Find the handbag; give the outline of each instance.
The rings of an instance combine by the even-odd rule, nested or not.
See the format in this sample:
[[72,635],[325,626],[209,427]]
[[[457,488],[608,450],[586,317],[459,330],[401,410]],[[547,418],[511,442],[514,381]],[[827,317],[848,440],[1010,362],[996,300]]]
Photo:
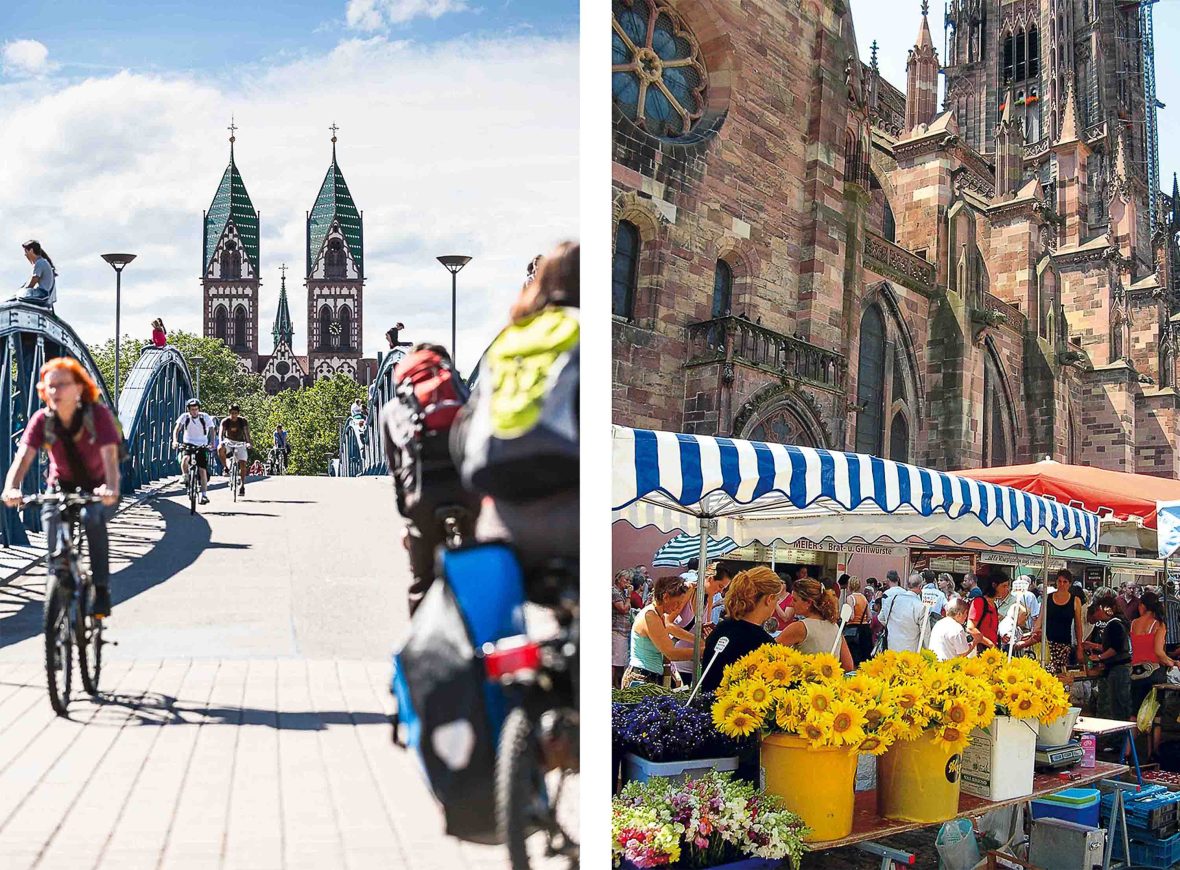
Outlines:
[[888,620],[896,600],[896,595],[889,603],[889,611],[881,621],[882,628],[873,646],[871,653],[871,657],[875,657],[888,649]]

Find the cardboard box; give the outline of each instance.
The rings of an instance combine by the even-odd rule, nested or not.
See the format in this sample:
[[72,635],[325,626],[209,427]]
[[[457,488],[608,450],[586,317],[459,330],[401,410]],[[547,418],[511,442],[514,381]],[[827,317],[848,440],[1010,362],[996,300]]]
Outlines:
[[993,801],[1006,800],[1032,794],[1037,727],[1036,720],[997,716],[987,729],[974,729],[970,743],[962,754],[961,791],[974,796]]

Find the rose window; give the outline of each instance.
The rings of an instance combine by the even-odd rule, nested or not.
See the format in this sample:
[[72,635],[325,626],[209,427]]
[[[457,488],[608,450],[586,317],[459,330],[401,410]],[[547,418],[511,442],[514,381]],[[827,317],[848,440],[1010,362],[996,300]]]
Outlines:
[[702,115],[705,107],[706,73],[698,44],[675,11],[659,0],[614,0],[612,30],[612,86],[614,103],[625,114],[653,136],[676,138],[688,134]]

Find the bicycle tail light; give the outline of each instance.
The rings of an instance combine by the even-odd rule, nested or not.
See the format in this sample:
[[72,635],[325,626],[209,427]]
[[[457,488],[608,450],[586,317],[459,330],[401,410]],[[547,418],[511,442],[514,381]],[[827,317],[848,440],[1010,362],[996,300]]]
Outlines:
[[483,649],[485,669],[489,677],[493,680],[500,681],[508,677],[514,678],[534,673],[540,669],[541,663],[540,646],[524,636],[516,636],[502,640],[495,644],[485,644]]

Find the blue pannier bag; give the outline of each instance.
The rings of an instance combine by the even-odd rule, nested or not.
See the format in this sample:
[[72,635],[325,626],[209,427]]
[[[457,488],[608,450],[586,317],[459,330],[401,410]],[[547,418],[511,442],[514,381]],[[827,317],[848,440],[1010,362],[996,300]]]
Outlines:
[[440,552],[441,576],[432,585],[413,616],[406,642],[394,656],[391,690],[397,706],[393,719],[395,742],[414,751],[430,787],[443,809],[447,834],[469,841],[497,845],[494,781],[496,745],[509,704],[500,686],[486,676],[481,652],[483,645],[524,633],[522,572],[512,548],[495,542]]

